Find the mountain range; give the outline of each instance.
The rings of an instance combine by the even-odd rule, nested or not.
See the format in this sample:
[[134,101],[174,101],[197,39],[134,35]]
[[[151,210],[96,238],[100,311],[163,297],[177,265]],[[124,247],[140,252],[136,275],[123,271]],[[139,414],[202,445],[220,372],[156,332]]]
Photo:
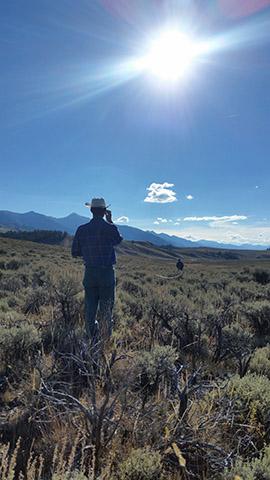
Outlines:
[[[79,225],[89,222],[89,218],[73,213],[65,217],[58,218],[41,214],[33,211],[23,213],[19,213],[2,210],[0,213],[0,227],[12,230],[51,230],[64,231],[73,236]],[[146,231],[133,227],[127,225],[119,224],[118,227],[121,234],[125,240],[149,242],[158,246],[173,246],[183,248],[205,247],[212,248],[241,249],[264,250],[267,248],[258,244],[244,244],[240,245],[226,244],[213,241],[202,240],[198,241],[193,241],[176,236],[163,233],[157,233],[153,231]]]

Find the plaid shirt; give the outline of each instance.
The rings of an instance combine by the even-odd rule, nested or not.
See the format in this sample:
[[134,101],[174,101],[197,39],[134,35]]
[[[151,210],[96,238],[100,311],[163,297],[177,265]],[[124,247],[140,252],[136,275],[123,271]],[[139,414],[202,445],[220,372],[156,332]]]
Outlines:
[[94,217],[89,223],[79,226],[75,235],[72,246],[72,257],[82,257],[86,266],[110,266],[116,263],[114,247],[122,241],[122,239],[116,226],[109,223],[100,217]]

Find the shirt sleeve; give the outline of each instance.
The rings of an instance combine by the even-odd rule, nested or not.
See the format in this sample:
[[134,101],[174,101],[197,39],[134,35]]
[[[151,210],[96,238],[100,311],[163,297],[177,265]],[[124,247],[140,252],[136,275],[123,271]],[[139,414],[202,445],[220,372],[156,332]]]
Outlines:
[[82,256],[79,239],[79,229],[77,229],[77,230],[74,237],[71,250],[72,257],[78,257]]
[[113,246],[115,246],[119,244],[123,239],[123,238],[120,234],[117,227],[114,225],[112,225],[111,232],[111,238]]

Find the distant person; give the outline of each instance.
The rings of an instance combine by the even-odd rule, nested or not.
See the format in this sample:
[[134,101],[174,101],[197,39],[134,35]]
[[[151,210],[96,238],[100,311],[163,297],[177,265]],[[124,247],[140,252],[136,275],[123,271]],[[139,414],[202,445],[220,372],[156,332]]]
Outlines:
[[[78,227],[72,245],[72,257],[83,257],[85,268],[83,283],[85,291],[85,315],[86,331],[88,335],[93,341],[97,340],[98,329],[100,332],[101,340],[108,339],[112,332],[112,312],[115,296],[115,278],[114,265],[116,261],[114,246],[118,245],[122,240],[117,227],[113,224],[111,211],[107,209],[104,198],[93,198],[91,202],[84,205],[90,207],[93,217],[89,222]],[[98,308],[100,313],[100,320],[101,326],[97,324],[96,316]]]
[[176,268],[180,271],[182,271],[184,267],[184,263],[182,259],[180,258],[179,257],[176,264]]

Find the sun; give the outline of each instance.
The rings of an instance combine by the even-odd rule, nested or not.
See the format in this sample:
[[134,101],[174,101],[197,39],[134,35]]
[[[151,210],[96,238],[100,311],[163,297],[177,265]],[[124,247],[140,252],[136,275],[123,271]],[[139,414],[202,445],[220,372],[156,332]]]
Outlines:
[[153,36],[150,41],[143,60],[145,70],[162,81],[171,82],[175,82],[185,75],[190,68],[198,52],[197,44],[188,35],[177,30],[165,30]]

